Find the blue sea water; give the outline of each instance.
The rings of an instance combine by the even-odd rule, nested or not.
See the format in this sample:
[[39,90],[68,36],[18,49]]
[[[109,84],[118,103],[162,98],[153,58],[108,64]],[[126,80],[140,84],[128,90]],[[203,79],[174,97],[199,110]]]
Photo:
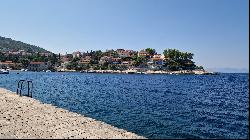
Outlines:
[[6,88],[15,92],[17,87],[17,81],[23,79],[28,80],[32,80],[34,85],[33,94],[33,98],[37,99],[45,103],[49,103],[62,108],[88,116],[115,126],[149,138],[224,138],[237,139],[241,138],[245,139],[249,137],[249,74],[230,74],[208,75],[163,75],[109,74],[83,73],[55,73],[33,72],[12,72],[9,74],[4,74],[0,75],[0,87]]

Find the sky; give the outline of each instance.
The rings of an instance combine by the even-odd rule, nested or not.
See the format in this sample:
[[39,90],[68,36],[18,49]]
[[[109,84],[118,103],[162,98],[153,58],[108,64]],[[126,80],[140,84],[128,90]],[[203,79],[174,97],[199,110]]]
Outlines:
[[71,53],[75,51],[79,51],[84,52],[94,50],[119,49],[117,48],[132,49],[138,51],[145,48],[155,48],[158,53],[163,53],[163,49],[172,48],[178,49],[181,51],[194,53],[194,60],[197,65],[201,65],[205,68],[211,70],[226,69],[242,71],[249,71],[249,0],[0,0],[0,36],[7,37],[12,39],[39,46],[55,53]]

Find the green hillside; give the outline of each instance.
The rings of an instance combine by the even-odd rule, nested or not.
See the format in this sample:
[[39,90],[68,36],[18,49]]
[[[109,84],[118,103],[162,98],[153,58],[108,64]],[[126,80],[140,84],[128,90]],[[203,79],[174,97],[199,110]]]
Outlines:
[[48,52],[48,51],[44,49],[34,45],[29,45],[31,44],[24,43],[20,41],[16,41],[11,39],[12,38],[8,38],[2,37],[0,35],[0,51],[14,51],[23,50],[27,52],[33,53],[34,52]]

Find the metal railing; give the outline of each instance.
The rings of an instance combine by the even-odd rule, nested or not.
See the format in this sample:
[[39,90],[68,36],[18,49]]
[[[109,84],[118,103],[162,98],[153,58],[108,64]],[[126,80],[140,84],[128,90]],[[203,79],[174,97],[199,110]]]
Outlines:
[[[20,95],[20,96],[27,96],[32,98],[32,96],[33,84],[31,80],[19,80],[18,83],[17,92],[16,93]],[[23,94],[23,95],[22,94],[22,92],[24,88],[23,87],[23,83],[27,83],[28,87],[27,91],[28,89],[28,95]]]

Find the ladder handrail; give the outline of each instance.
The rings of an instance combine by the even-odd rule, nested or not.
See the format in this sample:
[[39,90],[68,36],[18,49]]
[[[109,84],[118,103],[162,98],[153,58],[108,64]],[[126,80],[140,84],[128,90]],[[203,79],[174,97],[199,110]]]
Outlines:
[[[29,96],[29,93],[30,93],[30,97],[32,98],[32,92],[33,92],[33,84],[31,80],[27,81],[28,84],[28,96]],[[31,83],[31,90],[30,90],[30,83]],[[31,91],[31,92],[30,92]]]
[[18,95],[22,96],[23,84],[23,83],[27,83],[28,85],[28,95],[27,96],[32,98],[33,84],[31,80],[20,80],[18,81],[17,94],[20,94]]
[[[18,82],[17,95],[19,92],[18,91],[20,91],[20,96],[21,96],[21,92],[23,88],[22,84],[23,85],[23,82],[25,82],[25,80],[19,80],[19,82]],[[21,85],[20,85],[21,84]],[[21,87],[20,87],[21,86]]]

